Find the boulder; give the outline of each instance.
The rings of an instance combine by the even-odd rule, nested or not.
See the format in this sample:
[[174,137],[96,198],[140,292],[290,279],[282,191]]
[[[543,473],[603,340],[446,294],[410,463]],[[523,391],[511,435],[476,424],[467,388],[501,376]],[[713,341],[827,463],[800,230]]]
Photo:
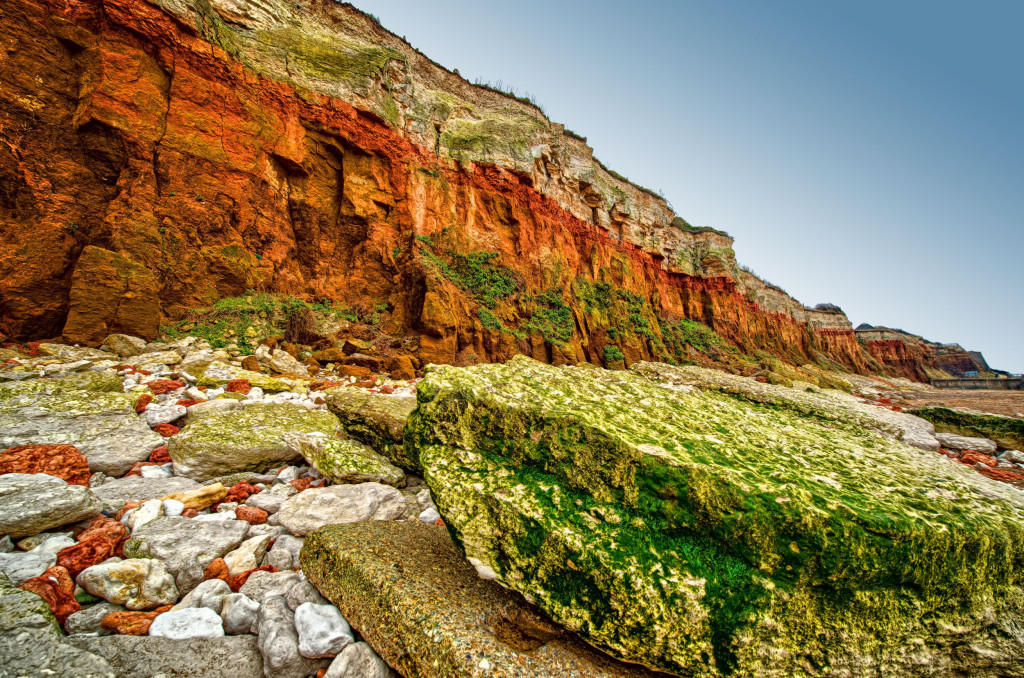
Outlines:
[[338,387],[325,390],[328,409],[337,416],[348,435],[370,446],[397,466],[408,472],[419,472],[419,467],[405,449],[403,436],[404,426],[410,414],[416,407],[416,397],[374,394],[362,389],[346,387]]
[[70,445],[27,445],[8,448],[0,453],[0,474],[17,473],[30,474],[43,473],[60,478],[69,484],[89,487],[90,472],[87,459],[78,449]]
[[407,508],[403,495],[393,487],[376,483],[363,483],[358,485],[343,485],[315,488],[304,491],[286,501],[276,515],[280,524],[297,536],[307,535],[324,525],[357,522],[399,520],[407,517]]
[[325,660],[304,658],[299,651],[299,640],[295,625],[294,613],[288,609],[283,598],[278,596],[268,599],[260,608],[256,623],[256,631],[258,635],[258,646],[263,657],[265,675],[269,678],[304,678],[329,664]]
[[76,647],[103,658],[114,668],[119,678],[152,678],[158,676],[172,678],[264,678],[263,665],[255,636],[203,638],[191,638],[186,642],[164,637],[143,637],[114,635],[100,638],[71,638],[67,641]]
[[285,440],[290,447],[304,458],[324,477],[336,483],[354,484],[366,482],[375,482],[400,487],[405,486],[405,474],[386,458],[367,445],[353,439],[340,440],[317,433],[285,434]]
[[211,579],[202,582],[191,591],[174,606],[171,610],[205,607],[219,614],[225,597],[232,594],[230,588],[225,580],[217,579]]
[[[389,665],[405,676],[529,676],[533,678],[566,678],[573,675],[590,678],[651,678],[651,673],[636,666],[617,661],[597,651],[552,622],[522,598],[491,581],[481,580],[443,528],[414,522],[328,525],[308,537],[302,551],[302,566],[310,581],[341,611],[346,619]],[[348,646],[331,666],[336,675],[364,676],[346,667],[358,657],[348,655],[353,645]],[[364,660],[367,665],[380,672],[380,664]]]
[[50,568],[56,565],[57,559],[57,553],[47,550],[32,550],[25,552],[18,551],[7,553],[0,553],[0,573],[7,577],[12,584],[16,586],[27,580],[38,576]]
[[258,571],[253,573],[239,589],[240,593],[261,604],[274,597],[285,597],[292,588],[303,581],[303,575],[297,572],[289,571],[276,572]]
[[327,436],[334,436],[338,423],[336,417],[327,412],[309,410],[291,405],[257,403],[227,412],[213,412],[189,424],[182,432],[171,439],[169,452],[174,462],[175,474],[203,480],[230,473],[245,471],[258,472],[283,465],[297,458],[296,452],[284,442],[283,435],[287,433],[322,433]]
[[119,511],[126,502],[133,501],[142,502],[153,499],[158,499],[178,493],[186,492],[200,488],[200,484],[192,479],[179,477],[165,478],[144,478],[136,476],[110,479],[92,491],[102,503],[103,510],[111,514]]
[[330,604],[318,604],[305,601],[294,610],[294,621],[299,641],[298,645],[300,654],[307,658],[316,658],[335,657],[348,645],[354,642],[351,630],[338,608]]
[[145,460],[153,448],[161,444],[161,440],[134,411],[136,395],[82,390],[63,390],[47,395],[40,393],[20,392],[5,398],[0,393],[0,446],[7,447],[37,444],[64,444],[74,446],[86,457],[92,472],[99,471],[111,476],[122,476],[137,462]]
[[390,678],[396,675],[390,668],[373,650],[366,642],[357,642],[346,647],[331,664],[324,678]]
[[232,593],[224,597],[220,612],[225,633],[229,635],[241,635],[251,633],[259,612],[260,604],[242,593]]
[[271,540],[269,534],[247,538],[239,547],[223,556],[230,576],[235,576],[259,567],[265,555]]
[[229,489],[219,482],[203,485],[181,492],[174,493],[160,497],[164,501],[176,501],[181,503],[184,509],[200,510],[205,509],[222,500],[228,495]]
[[125,545],[125,554],[132,558],[157,558],[164,562],[168,570],[174,577],[180,593],[187,594],[203,580],[203,570],[216,559],[236,548],[245,537],[249,523],[234,520],[216,521],[201,521],[180,517],[164,517],[147,524],[136,531]]
[[72,578],[76,578],[84,570],[109,558],[121,555],[121,550],[129,535],[128,530],[124,523],[101,516],[94,519],[88,528],[80,534],[78,543],[68,545],[57,553],[57,564],[67,569]]
[[191,607],[166,612],[155,619],[149,629],[149,636],[154,637],[162,637],[177,640],[202,639],[224,637],[224,631],[219,613],[205,607]]
[[39,676],[59,676],[63,678],[115,678],[115,673],[106,661],[93,653],[79,648],[64,639],[46,602],[35,593],[12,587],[4,577],[0,575],[0,678],[25,678]]
[[964,450],[972,450],[986,454],[995,454],[997,450],[997,445],[995,441],[984,438],[964,436],[953,433],[943,433],[939,432],[934,435],[944,448],[961,451]]
[[122,334],[113,334],[106,337],[101,345],[101,349],[118,355],[122,357],[128,357],[138,355],[144,351],[146,347],[146,340],[128,335]]
[[100,513],[101,503],[88,488],[77,485],[69,485],[63,480],[52,475],[12,473],[0,476],[0,534],[6,534],[13,538],[35,535],[48,529],[94,517]]
[[90,567],[82,571],[77,578],[78,585],[93,595],[132,611],[142,611],[176,603],[179,593],[173,578],[162,561],[150,558],[140,558],[124,560],[113,560]]
[[282,571],[291,569],[299,566],[299,555],[303,542],[303,538],[290,535],[282,535],[276,539],[272,547],[267,553],[264,563],[271,565],[277,569]]
[[63,330],[64,340],[70,344],[79,343],[90,346],[97,346],[114,330],[121,330],[125,333],[150,338],[157,337],[161,317],[159,296],[161,286],[157,274],[132,257],[88,244],[82,251],[73,270],[69,295],[67,320]]
[[246,505],[262,510],[270,514],[276,514],[287,499],[297,493],[297,489],[286,483],[275,485],[269,489],[252,495],[246,499]]
[[[781,398],[768,405],[756,397],[620,372],[574,367],[557,368],[517,357],[507,364],[461,369],[434,365],[418,387],[419,405],[406,426],[406,436],[415,446],[441,516],[479,573],[517,591],[590,642],[631,661],[674,673],[791,675],[810,663],[824,672],[857,671],[864,656],[876,657],[895,673],[909,673],[920,659],[971,674],[979,661],[953,651],[953,637],[984,649],[988,676],[1024,660],[1024,646],[993,634],[985,615],[1005,626],[1024,622],[1016,564],[1024,557],[1024,495],[938,455],[925,453],[866,428],[860,414],[880,427],[884,422],[847,405]],[[905,651],[907,637],[921,639],[912,659]],[[806,634],[807,626],[841,633]]]
[[101,623],[106,616],[112,613],[125,611],[125,607],[102,601],[71,614],[64,623],[64,627],[68,635],[85,634],[109,635],[110,631],[102,628]]

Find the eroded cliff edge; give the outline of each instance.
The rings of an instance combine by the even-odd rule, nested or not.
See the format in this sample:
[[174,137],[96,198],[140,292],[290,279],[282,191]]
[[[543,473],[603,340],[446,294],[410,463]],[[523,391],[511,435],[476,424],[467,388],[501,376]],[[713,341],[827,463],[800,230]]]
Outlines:
[[878,367],[859,345],[842,312],[811,310],[738,267],[727,234],[688,226],[657,196],[604,169],[585,142],[527,102],[470,83],[434,63],[350,5],[327,1],[165,0],[7,0],[0,23],[0,231],[0,331],[20,340],[56,336],[94,346],[112,331],[154,337],[161,323],[181,317],[186,310],[253,289],[387,308],[387,332],[411,338],[422,361],[455,362],[466,355],[499,361],[521,352],[549,362],[608,362],[608,346],[630,361],[680,357],[680,319],[700,320],[745,353],[768,352],[797,365],[818,360],[860,373]]

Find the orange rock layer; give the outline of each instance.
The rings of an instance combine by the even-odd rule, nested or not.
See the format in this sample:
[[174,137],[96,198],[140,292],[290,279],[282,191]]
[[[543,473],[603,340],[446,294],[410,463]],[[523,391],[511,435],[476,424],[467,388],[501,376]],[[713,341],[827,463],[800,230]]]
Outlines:
[[[492,166],[455,164],[411,143],[377,116],[338,100],[257,75],[185,24],[144,0],[28,0],[6,4],[0,23],[0,205],[0,331],[20,340],[56,337],[93,346],[114,331],[155,338],[161,323],[181,317],[187,310],[254,289],[389,308],[384,332],[415,338],[422,361],[503,360],[523,351],[547,362],[602,361],[608,333],[569,291],[574,280],[605,282],[644,298],[661,317],[697,319],[749,354],[765,350],[798,365],[822,357],[861,373],[869,366],[852,330],[811,328],[788,315],[767,312],[741,294],[729,277],[693,277],[664,270],[658,256],[610,237],[606,231],[581,220],[535,190],[529,177]],[[478,301],[436,271],[417,246],[422,235],[460,252],[494,252],[529,294],[558,289],[572,311],[575,327],[571,342],[551,343],[535,333],[517,336],[482,325]],[[617,340],[628,361],[660,356],[650,336]],[[494,313],[511,327],[519,326],[517,310],[499,306]]]

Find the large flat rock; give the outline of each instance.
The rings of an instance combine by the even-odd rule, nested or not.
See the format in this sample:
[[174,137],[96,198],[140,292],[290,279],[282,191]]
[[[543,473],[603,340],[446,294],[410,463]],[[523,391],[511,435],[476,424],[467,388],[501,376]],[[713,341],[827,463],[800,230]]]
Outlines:
[[68,638],[68,643],[80,649],[101,657],[115,669],[119,678],[151,678],[155,676],[170,678],[264,678],[262,657],[257,647],[257,638],[251,635],[216,638],[193,638],[178,640],[160,637],[112,635],[103,637]]
[[60,478],[45,474],[29,474],[12,473],[0,475],[0,535],[6,534],[13,538],[32,536],[54,527],[76,522],[97,516],[101,510],[101,503],[88,488],[77,485],[70,485]]
[[[433,367],[418,386],[419,406],[406,426],[443,519],[480,573],[520,592],[593,643],[634,662],[685,675],[804,676],[809,665],[831,673],[915,675],[919,661],[937,670],[987,676],[1023,674],[1024,644],[999,630],[1024,623],[1021,566],[1024,561],[1024,494],[937,455],[894,440],[895,431],[867,431],[864,421],[838,414],[665,381],[659,383],[633,373],[578,367],[556,368],[518,357],[508,364],[467,368]],[[959,642],[972,646],[970,654],[954,649]]]
[[303,571],[313,584],[340,609],[353,628],[359,631],[376,652],[405,678],[487,677],[492,678],[637,678],[654,676],[648,671],[610,659],[557,626],[519,596],[477,576],[443,528],[419,523],[367,523],[326,526],[305,539],[301,557]]
[[257,403],[226,411],[213,412],[191,422],[178,434],[170,438],[169,451],[174,464],[175,474],[201,481],[236,472],[259,472],[286,465],[301,456],[283,439],[286,434],[320,433],[329,438],[334,438],[338,425],[338,419],[329,412],[309,410],[295,405]]

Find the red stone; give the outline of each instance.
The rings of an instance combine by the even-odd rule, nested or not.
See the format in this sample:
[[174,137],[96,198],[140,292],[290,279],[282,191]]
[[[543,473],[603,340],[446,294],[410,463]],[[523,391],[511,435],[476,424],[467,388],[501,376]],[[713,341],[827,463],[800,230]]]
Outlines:
[[148,461],[158,464],[170,463],[172,460],[169,454],[169,447],[165,444],[154,449],[150,454]]
[[960,462],[972,466],[979,462],[989,467],[995,467],[998,463],[993,457],[973,450],[967,450],[962,453],[960,457]]
[[69,484],[89,486],[90,471],[86,457],[74,446],[57,444],[59,445],[27,445],[9,448],[0,453],[0,475],[9,473],[46,474],[61,478]]
[[130,535],[127,527],[119,521],[101,516],[94,519],[86,530],[78,535],[78,543],[63,549],[57,554],[57,564],[67,569],[71,577],[76,578],[85,569],[114,556],[123,557],[123,547]]
[[183,382],[167,379],[157,379],[143,384],[155,394],[162,395],[175,391],[184,387]]
[[81,610],[81,606],[74,598],[75,583],[68,570],[60,566],[56,566],[48,569],[39,576],[25,581],[20,584],[20,588],[36,593],[45,600],[58,623],[62,626],[67,618],[73,613]]
[[181,517],[190,518],[194,518],[198,516],[198,512],[194,509],[189,508],[184,510]]
[[225,387],[226,392],[238,393],[247,395],[251,390],[251,383],[246,379],[237,379],[235,380],[230,380]]
[[143,393],[145,394],[140,395],[137,401],[135,408],[135,412],[139,414],[145,411],[146,407],[154,401],[154,395],[147,393]]
[[323,678],[326,674],[328,669],[326,668],[322,668],[318,670],[316,674],[316,678]]
[[314,479],[306,477],[307,478],[299,478],[288,482],[293,487],[299,492],[301,492],[311,487],[313,480]]
[[206,401],[201,400],[187,399],[178,400],[176,404],[183,407],[187,408],[192,406]]
[[153,427],[152,430],[157,433],[166,438],[177,434],[180,430],[178,427],[167,423],[163,423]]
[[101,628],[110,632],[123,635],[146,636],[151,625],[156,618],[173,607],[168,605],[157,608],[150,612],[126,611],[113,612],[104,617],[100,624]]
[[229,488],[228,493],[222,501],[242,503],[252,495],[261,491],[261,488],[255,486],[243,481]]
[[902,407],[898,406],[892,406],[891,409],[892,411],[897,412],[902,412],[904,411]]
[[159,464],[152,462],[136,462],[133,466],[125,475],[124,477],[135,476],[141,476],[141,468],[149,466],[158,466]]
[[236,508],[235,512],[237,520],[243,520],[253,525],[266,523],[268,516],[267,512],[261,509],[254,507],[243,505]]
[[439,518],[435,520],[433,524],[437,526],[443,527],[446,525],[445,524],[441,518]]
[[1018,486],[1024,485],[1024,475],[1004,469],[992,468],[978,468],[977,470],[982,474],[991,479],[1012,484]]
[[223,558],[215,558],[205,569],[203,575],[203,580],[216,579],[221,579],[226,581],[229,577],[229,570]]

